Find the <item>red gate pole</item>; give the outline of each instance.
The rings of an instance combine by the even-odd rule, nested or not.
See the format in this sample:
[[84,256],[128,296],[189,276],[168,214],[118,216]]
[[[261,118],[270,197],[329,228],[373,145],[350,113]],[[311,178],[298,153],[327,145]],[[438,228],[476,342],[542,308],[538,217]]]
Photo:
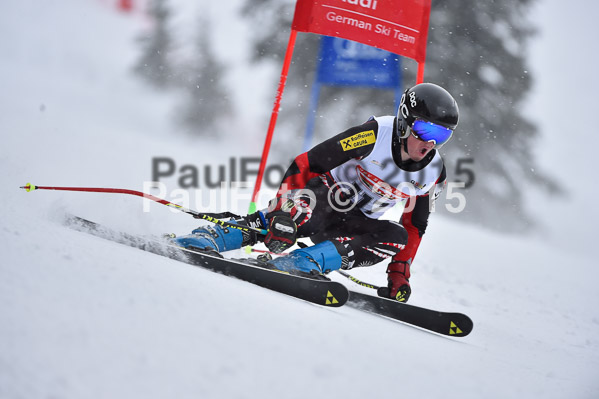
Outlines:
[[296,30],[292,29],[290,35],[282,69],[280,80],[273,108],[266,138],[264,146],[258,173],[249,209],[249,213],[254,213],[256,210],[256,202],[262,181],[269,152],[273,134],[277,119],[280,107],[280,104],[287,78],[294,47],[297,34]]
[[417,76],[416,80],[416,84],[424,83],[423,82],[424,72],[425,62],[423,61],[419,63],[418,62]]

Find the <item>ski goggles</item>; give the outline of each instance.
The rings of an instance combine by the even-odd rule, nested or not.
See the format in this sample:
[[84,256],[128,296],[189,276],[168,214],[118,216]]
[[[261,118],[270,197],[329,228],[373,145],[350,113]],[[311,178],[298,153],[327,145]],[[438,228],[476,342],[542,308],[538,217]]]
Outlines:
[[439,147],[446,143],[451,137],[453,133],[453,130],[433,123],[422,120],[415,120],[411,128],[411,133],[418,139],[422,141],[429,142],[434,142],[435,146]]

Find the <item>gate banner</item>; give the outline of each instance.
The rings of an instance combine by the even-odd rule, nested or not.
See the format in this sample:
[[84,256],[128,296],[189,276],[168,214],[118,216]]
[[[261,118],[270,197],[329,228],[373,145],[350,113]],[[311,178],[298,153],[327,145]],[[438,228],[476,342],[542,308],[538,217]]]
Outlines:
[[431,0],[297,0],[292,26],[293,30],[349,39],[413,59],[422,64],[425,60]]

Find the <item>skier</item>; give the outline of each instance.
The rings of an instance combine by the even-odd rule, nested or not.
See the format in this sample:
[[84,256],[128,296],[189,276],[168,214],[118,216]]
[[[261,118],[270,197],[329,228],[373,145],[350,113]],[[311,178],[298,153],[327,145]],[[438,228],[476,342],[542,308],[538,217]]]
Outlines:
[[[287,171],[276,196],[269,204],[268,208],[235,220],[236,223],[269,230],[264,238],[235,229],[218,226],[197,228],[191,235],[175,238],[175,242],[182,247],[221,252],[252,245],[261,240],[273,253],[281,253],[295,244],[298,237],[308,237],[315,245],[295,250],[286,255],[269,261],[270,266],[290,273],[325,274],[333,270],[374,265],[387,259],[391,259],[387,269],[388,286],[379,288],[378,295],[406,303],[411,293],[410,268],[426,228],[430,211],[429,203],[438,197],[446,182],[445,166],[437,150],[450,139],[458,123],[458,107],[456,101],[446,90],[435,84],[423,83],[409,88],[403,93],[396,116],[371,117],[366,123],[351,128],[317,145],[307,152],[297,156]],[[385,211],[401,201],[406,204],[400,222],[379,219]]]

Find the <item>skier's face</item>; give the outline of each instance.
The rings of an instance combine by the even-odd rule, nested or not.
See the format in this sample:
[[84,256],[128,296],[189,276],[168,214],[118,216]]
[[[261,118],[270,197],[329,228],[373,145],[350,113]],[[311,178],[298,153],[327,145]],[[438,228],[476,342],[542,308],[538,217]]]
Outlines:
[[407,143],[408,155],[413,161],[417,162],[421,160],[435,147],[435,143],[431,141],[428,142],[421,140],[412,134],[410,134],[407,139]]

